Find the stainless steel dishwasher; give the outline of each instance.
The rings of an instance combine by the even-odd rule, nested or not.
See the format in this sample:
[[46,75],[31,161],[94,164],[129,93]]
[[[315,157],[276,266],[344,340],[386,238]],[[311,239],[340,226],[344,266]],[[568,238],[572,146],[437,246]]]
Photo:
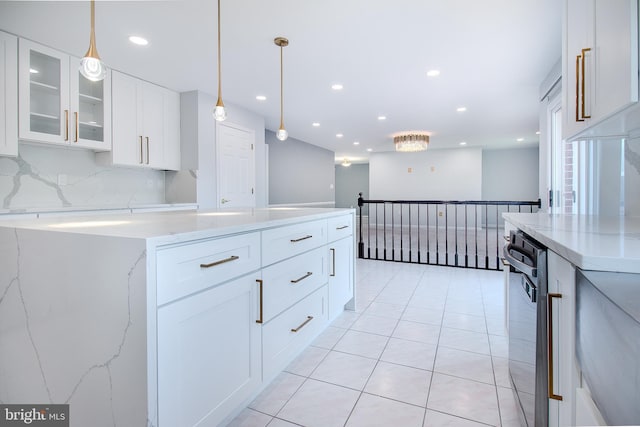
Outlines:
[[509,303],[508,323],[509,327],[509,372],[514,396],[518,405],[521,424],[526,427],[548,427],[549,409],[548,403],[547,320],[547,263],[546,248],[529,236],[519,230],[510,232],[509,243],[503,247],[504,258],[510,264],[509,285],[508,291]]

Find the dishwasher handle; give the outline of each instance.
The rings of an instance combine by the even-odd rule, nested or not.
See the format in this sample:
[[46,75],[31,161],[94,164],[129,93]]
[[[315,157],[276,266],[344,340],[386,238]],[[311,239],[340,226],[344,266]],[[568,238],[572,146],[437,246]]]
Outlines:
[[524,257],[530,259],[527,254],[521,251],[516,247],[511,244],[508,244],[503,247],[503,253],[504,257],[513,267],[529,276],[533,277],[537,277],[537,268],[530,266],[519,260],[518,260],[511,255],[511,251],[517,252]]

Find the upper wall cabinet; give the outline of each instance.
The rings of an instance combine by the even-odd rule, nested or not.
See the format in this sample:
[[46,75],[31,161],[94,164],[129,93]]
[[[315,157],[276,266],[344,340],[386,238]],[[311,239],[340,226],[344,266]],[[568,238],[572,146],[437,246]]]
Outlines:
[[[563,48],[563,105],[564,115],[563,138],[568,139],[575,139],[584,131],[593,128],[638,101],[638,0],[566,0]],[[610,134],[625,132],[623,128],[615,127],[597,129],[592,135],[606,136]]]
[[17,101],[17,37],[1,32],[0,33],[0,156],[17,156],[18,152],[18,139],[17,130],[18,126]]
[[110,111],[111,75],[108,70],[105,80],[98,82],[92,82],[83,77],[78,70],[80,59],[21,38],[19,44],[19,135],[21,140],[81,147],[102,151],[111,149],[111,118]]
[[169,170],[180,170],[180,99],[178,93],[133,77],[114,71],[112,91],[113,112],[113,145],[111,153],[98,153],[97,159],[103,163],[117,165]]

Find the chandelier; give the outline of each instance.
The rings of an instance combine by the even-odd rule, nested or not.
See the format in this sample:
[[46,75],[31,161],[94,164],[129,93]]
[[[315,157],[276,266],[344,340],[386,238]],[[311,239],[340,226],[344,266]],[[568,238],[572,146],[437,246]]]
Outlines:
[[398,135],[394,136],[394,143],[396,151],[403,152],[412,152],[423,151],[428,148],[429,140],[429,135],[425,133],[405,133]]

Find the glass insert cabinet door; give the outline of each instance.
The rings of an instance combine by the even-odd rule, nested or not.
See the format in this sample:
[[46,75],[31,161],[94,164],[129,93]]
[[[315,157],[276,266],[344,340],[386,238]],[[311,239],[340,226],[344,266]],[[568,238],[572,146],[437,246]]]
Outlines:
[[104,81],[92,82],[81,76],[78,70],[79,59],[53,49],[22,39],[19,42],[19,133],[22,140],[56,144],[73,145],[100,150],[107,150],[111,149],[110,134],[110,73]]

